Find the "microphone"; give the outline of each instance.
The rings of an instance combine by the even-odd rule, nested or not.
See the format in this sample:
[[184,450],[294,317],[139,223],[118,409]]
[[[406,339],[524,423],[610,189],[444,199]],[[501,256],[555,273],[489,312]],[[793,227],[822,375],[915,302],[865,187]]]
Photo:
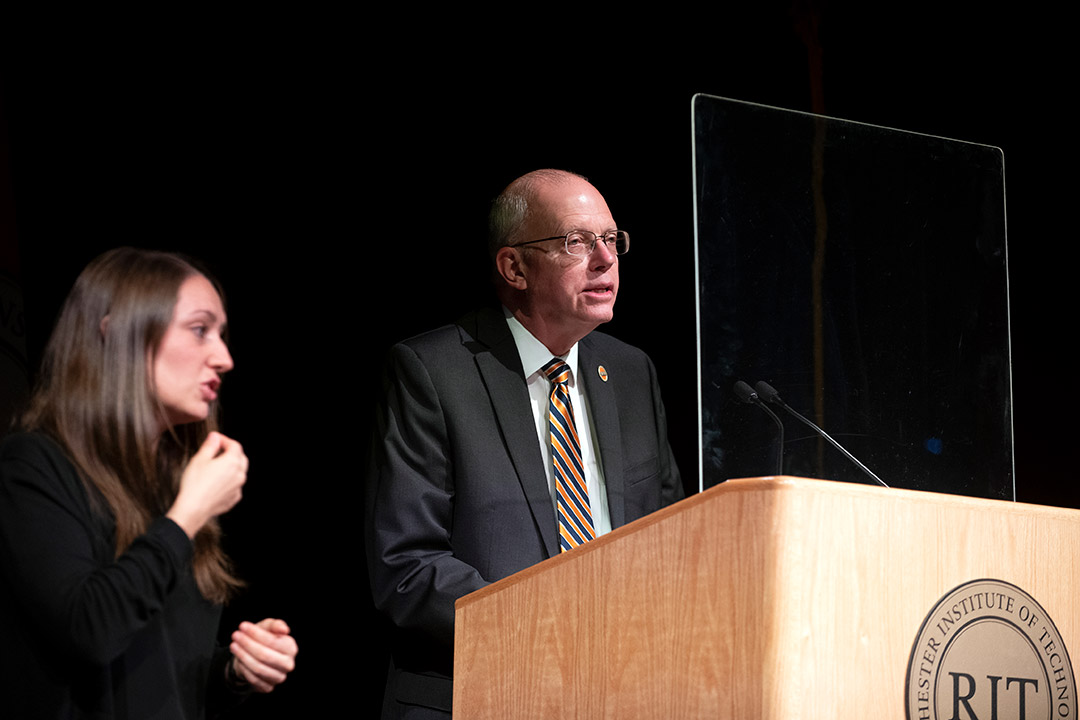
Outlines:
[[770,416],[776,424],[779,430],[779,442],[777,456],[777,475],[783,475],[784,426],[776,414],[761,401],[759,394],[744,381],[739,380],[734,385],[733,389],[736,396],[740,401],[750,404],[755,404]]
[[790,407],[781,399],[777,390],[764,381],[757,381],[754,396],[758,402],[770,402],[778,405],[809,427],[839,450],[865,473],[875,480],[880,486],[888,488],[887,484],[855,457],[814,423]]

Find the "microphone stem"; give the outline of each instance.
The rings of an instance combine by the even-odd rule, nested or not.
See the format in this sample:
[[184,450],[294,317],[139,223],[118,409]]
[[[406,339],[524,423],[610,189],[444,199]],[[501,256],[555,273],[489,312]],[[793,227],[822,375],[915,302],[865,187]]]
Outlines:
[[886,483],[854,456],[824,431],[815,424],[790,407],[776,396],[773,401],[778,403],[788,412],[806,424],[814,428],[837,449],[841,452],[880,485],[887,488],[889,487]]
[[778,428],[779,432],[779,442],[777,450],[777,475],[783,475],[784,430],[784,426],[776,414],[763,402],[755,396],[754,403],[772,417]]

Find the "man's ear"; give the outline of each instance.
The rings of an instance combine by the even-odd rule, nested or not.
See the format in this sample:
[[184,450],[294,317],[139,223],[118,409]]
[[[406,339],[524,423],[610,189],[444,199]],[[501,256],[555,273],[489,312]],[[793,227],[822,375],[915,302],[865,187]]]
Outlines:
[[497,251],[495,258],[496,273],[501,277],[508,286],[518,290],[525,290],[527,286],[524,264],[521,252],[516,248],[504,246]]

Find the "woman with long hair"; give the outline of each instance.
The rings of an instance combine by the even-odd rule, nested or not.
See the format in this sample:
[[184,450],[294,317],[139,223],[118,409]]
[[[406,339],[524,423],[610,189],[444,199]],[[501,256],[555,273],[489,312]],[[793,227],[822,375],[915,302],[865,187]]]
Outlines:
[[215,642],[222,606],[241,584],[222,549],[217,518],[239,502],[249,462],[239,443],[216,431],[217,397],[222,375],[234,366],[224,339],[226,317],[221,294],[210,278],[181,256],[122,247],[99,256],[79,276],[64,305],[44,355],[40,380],[18,430],[0,445],[0,699],[5,717],[201,718],[214,715],[253,691],[270,692],[292,670],[298,648],[285,622],[276,618],[240,625],[226,650]]

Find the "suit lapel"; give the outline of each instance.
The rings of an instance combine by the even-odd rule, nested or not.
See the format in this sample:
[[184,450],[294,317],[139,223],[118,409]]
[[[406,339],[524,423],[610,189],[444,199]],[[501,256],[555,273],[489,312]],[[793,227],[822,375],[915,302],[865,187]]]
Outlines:
[[476,330],[474,336],[484,348],[476,348],[475,361],[486,388],[509,455],[514,466],[535,522],[540,531],[549,557],[559,554],[555,514],[532,415],[528,390],[516,345],[501,312],[483,311],[476,314]]
[[[601,379],[599,369],[604,366],[604,358],[594,351],[589,335],[579,342],[578,381],[582,383],[590,408],[592,426],[597,437],[608,502],[608,508],[612,529],[625,524],[625,512],[620,422],[613,384]],[[605,368],[605,372],[610,372],[612,368]]]

